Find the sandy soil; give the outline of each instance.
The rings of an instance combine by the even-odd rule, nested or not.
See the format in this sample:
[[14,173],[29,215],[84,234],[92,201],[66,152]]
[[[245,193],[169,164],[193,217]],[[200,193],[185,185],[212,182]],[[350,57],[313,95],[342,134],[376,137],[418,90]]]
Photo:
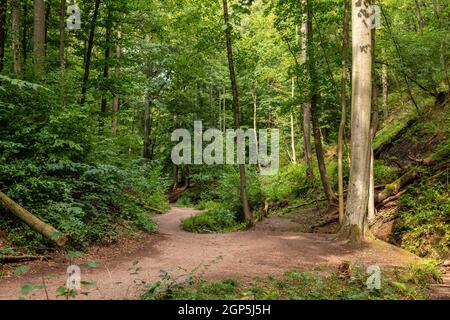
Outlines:
[[[345,261],[358,261],[367,265],[376,264],[386,268],[412,263],[417,257],[403,250],[380,241],[375,241],[365,244],[363,248],[333,241],[330,235],[301,233],[292,231],[292,220],[277,218],[268,219],[252,230],[228,234],[210,234],[202,235],[185,232],[180,229],[180,220],[198,213],[192,209],[173,208],[169,213],[155,218],[160,224],[160,233],[156,235],[144,236],[138,245],[118,247],[104,251],[100,248],[90,256],[91,260],[100,262],[100,266],[96,268],[82,267],[82,281],[96,281],[96,286],[86,287],[84,291],[91,291],[88,296],[81,296],[77,299],[132,299],[138,296],[140,288],[138,279],[154,281],[159,277],[161,268],[180,275],[180,268],[191,270],[200,265],[210,265],[204,272],[205,279],[222,279],[231,278],[243,281],[249,281],[256,276],[272,275],[276,276],[294,268],[306,271],[336,271],[339,264]],[[46,279],[47,293],[50,299],[56,299],[56,288],[65,284],[67,261],[52,261],[31,264],[32,268],[26,275],[14,276],[0,280],[0,299],[18,299],[20,295],[20,288],[27,282],[41,285],[42,279]],[[47,299],[44,290],[37,290],[28,295],[27,299]],[[141,268],[136,276],[130,270],[136,260],[140,262],[135,266]],[[51,274],[51,279],[46,278]]]

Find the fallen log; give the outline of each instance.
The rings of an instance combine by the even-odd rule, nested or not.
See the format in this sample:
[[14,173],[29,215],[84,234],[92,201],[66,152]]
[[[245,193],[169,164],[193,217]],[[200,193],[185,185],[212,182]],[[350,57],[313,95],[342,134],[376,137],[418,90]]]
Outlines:
[[0,191],[0,202],[13,214],[20,219],[35,231],[41,234],[47,238],[55,242],[58,246],[62,246],[66,243],[67,239],[66,237],[62,236],[60,232],[51,226],[42,221],[22,207],[16,203],[5,194]]
[[0,263],[15,263],[31,261],[38,260],[47,260],[51,258],[47,256],[32,256],[24,255],[22,256],[0,256]]
[[412,171],[409,171],[391,184],[387,185],[383,191],[377,194],[376,198],[376,202],[377,204],[381,203],[387,199],[396,195],[400,192],[402,188],[411,183],[416,179],[418,178],[419,174],[419,172],[415,170],[410,170]]

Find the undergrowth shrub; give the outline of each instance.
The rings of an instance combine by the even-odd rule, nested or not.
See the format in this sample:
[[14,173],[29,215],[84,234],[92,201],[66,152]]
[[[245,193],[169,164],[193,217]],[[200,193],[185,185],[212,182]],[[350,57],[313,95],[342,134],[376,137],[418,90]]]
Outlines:
[[245,228],[245,223],[240,223],[237,218],[235,214],[227,209],[220,208],[218,209],[213,209],[203,212],[198,215],[182,220],[181,225],[183,230],[198,233],[230,232],[237,231]]
[[398,219],[394,227],[393,234],[393,241],[400,244],[404,248],[420,256],[424,256],[437,258],[446,256],[450,249],[450,203],[449,190],[445,181],[427,181],[412,187],[410,191],[402,197],[400,211],[398,214]]

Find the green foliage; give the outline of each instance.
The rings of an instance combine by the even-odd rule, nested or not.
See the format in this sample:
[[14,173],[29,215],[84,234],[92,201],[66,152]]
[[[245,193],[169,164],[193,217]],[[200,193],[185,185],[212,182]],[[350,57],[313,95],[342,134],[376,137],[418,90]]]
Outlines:
[[319,181],[312,181],[306,178],[306,166],[303,162],[297,165],[292,164],[282,167],[277,175],[265,177],[263,179],[263,188],[268,200],[274,201],[281,200],[294,200],[300,196],[305,197],[310,197],[314,191],[314,186]]
[[413,187],[406,195],[402,197],[402,204],[398,215],[398,219],[393,231],[393,241],[398,243],[404,248],[421,256],[433,257],[436,258],[443,257],[448,254],[450,247],[450,208],[450,198],[448,195],[448,185],[443,181],[428,181]]
[[216,209],[210,209],[195,216],[182,220],[181,225],[184,230],[197,233],[231,232],[237,231],[245,228],[245,223],[238,223],[236,216],[233,212],[226,209],[220,208]]
[[[430,283],[436,283],[437,279],[430,275],[436,272],[434,267],[411,266],[406,269],[398,269],[394,274],[382,273],[382,290],[369,290],[366,283],[368,277],[359,266],[355,265],[349,278],[336,273],[326,276],[294,270],[287,272],[282,278],[276,278],[269,276],[254,279],[251,284],[242,284],[232,279],[220,281],[206,281],[200,277],[193,281],[171,289],[170,295],[158,296],[149,291],[144,294],[143,298],[185,300],[238,300],[242,299],[271,300],[283,300],[287,299],[294,300],[404,300],[426,299],[429,293],[427,287]],[[411,281],[411,277],[419,272],[421,281]],[[410,272],[414,269],[420,271]]]
[[181,198],[176,202],[176,206],[180,208],[188,208],[193,206],[191,199],[186,195],[184,193]]

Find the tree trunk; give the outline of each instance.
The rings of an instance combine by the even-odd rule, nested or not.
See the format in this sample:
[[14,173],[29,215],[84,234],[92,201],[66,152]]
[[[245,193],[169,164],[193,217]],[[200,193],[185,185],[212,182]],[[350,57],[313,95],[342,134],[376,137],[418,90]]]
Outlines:
[[[386,120],[389,115],[388,94],[389,94],[388,85],[388,68],[387,64],[384,63],[382,67],[382,82],[383,94],[383,116]],[[386,59],[386,51],[384,47],[383,50],[383,58]]]
[[28,36],[28,19],[27,21],[28,13],[28,3],[27,1],[23,1],[23,15],[22,13],[23,21],[23,25],[22,42],[23,62],[26,63],[28,55],[28,48],[27,44]]
[[45,64],[45,56],[46,52],[45,45],[45,27],[46,23],[45,18],[45,5],[44,0],[34,0],[34,17],[33,38],[33,42],[34,68],[36,73],[40,74],[44,72]]
[[59,59],[62,72],[65,68],[65,30],[66,18],[65,20],[66,12],[66,0],[61,0],[60,5],[59,27]]
[[20,46],[20,0],[13,0],[12,3],[12,44],[13,66],[14,73],[17,77],[21,73],[21,69]]
[[47,238],[55,242],[58,246],[62,246],[66,243],[67,239],[60,234],[60,232],[55,229],[42,221],[22,207],[17,204],[4,193],[0,192],[0,203],[3,203],[6,208],[17,217],[27,224],[29,227],[38,232]]
[[[119,110],[120,105],[120,101],[118,96],[116,94],[113,98],[112,107],[112,129],[113,135],[117,135],[118,119],[117,114]],[[121,48],[118,44],[116,47],[116,59],[115,74],[115,78],[117,82],[120,76],[120,61],[122,54],[122,50]],[[122,36],[122,35],[121,31],[118,31],[118,40],[120,40]]]
[[347,57],[349,45],[350,12],[350,0],[344,0],[344,8],[343,31],[342,65],[341,101],[341,119],[338,136],[338,181],[339,213],[339,220],[341,226],[344,221],[345,210],[344,191],[343,162],[344,138],[347,114]]
[[[232,43],[231,30],[231,25],[229,21],[228,4],[228,0],[223,0],[223,6],[224,20],[226,28],[225,30],[227,49],[227,54],[233,97],[233,106],[234,126],[237,131],[240,127],[240,119],[239,100],[238,89],[235,70],[234,63]],[[245,220],[248,225],[253,225],[253,215],[250,209],[247,192],[246,179],[245,164],[239,164],[240,180],[240,192],[243,208]]]
[[418,32],[421,34],[423,34],[423,20],[421,10],[421,5],[420,0],[415,0],[416,8],[416,13],[418,24]]
[[52,2],[50,1],[46,1],[45,18],[45,56],[47,56],[47,52],[48,34],[48,30],[50,22],[50,18]]
[[[311,106],[309,102],[303,104],[303,125],[304,147],[305,160],[307,167],[307,177],[313,178],[312,154],[311,137]],[[305,10],[302,19],[301,36],[302,64],[304,65],[308,63],[308,39],[309,35],[308,24],[308,10],[305,8],[308,7],[308,0],[302,0]]]
[[259,143],[258,139],[257,122],[257,96],[256,89],[255,89],[252,95],[253,99],[253,124],[254,132],[256,147],[258,167],[261,172],[261,165],[259,159]]
[[351,154],[351,161],[350,178],[345,219],[339,235],[341,238],[348,239],[353,242],[359,242],[364,239],[367,222],[368,204],[370,181],[370,173],[371,127],[371,104],[372,82],[372,62],[371,33],[367,22],[365,16],[370,13],[369,1],[352,0],[352,44],[353,48],[352,81],[352,91]]
[[82,96],[80,104],[84,105],[86,100],[86,96],[89,78],[92,54],[94,43],[95,32],[99,10],[100,4],[100,0],[95,0],[95,4],[94,9],[93,16],[91,21],[89,38],[87,46],[83,80],[82,90],[81,94]]
[[0,72],[3,71],[4,67],[5,45],[6,39],[6,31],[7,11],[7,0],[0,0]]
[[151,112],[151,108],[150,93],[147,93],[147,95],[144,108],[144,117],[143,121],[144,123],[143,136],[144,144],[143,155],[144,159],[150,160],[151,158],[151,153],[150,149],[151,147],[150,134]]
[[311,86],[310,93],[310,104],[312,112],[312,122],[314,141],[320,176],[324,192],[329,202],[331,202],[336,199],[335,193],[332,189],[327,173],[324,153],[322,143],[322,136],[320,128],[318,105],[319,95],[317,85],[317,75],[315,70],[316,66],[316,58],[315,54],[312,54],[313,50],[312,44],[313,44],[312,10],[310,2],[306,2],[307,10],[307,44],[308,49],[311,53],[308,64],[308,69]]
[[172,189],[175,190],[178,188],[178,181],[179,169],[178,165],[175,165],[174,163],[173,168],[173,185]]
[[371,37],[372,37],[372,95],[372,114],[371,131],[370,162],[370,177],[369,179],[370,183],[368,209],[368,221],[373,221],[376,215],[375,198],[375,179],[374,172],[375,160],[373,147],[372,142],[378,130],[379,110],[377,83],[375,68],[375,63],[376,33],[376,29],[373,29]]
[[[112,30],[112,14],[111,9],[109,9],[106,24],[105,45],[104,59],[103,78],[105,82],[108,80],[109,76],[109,67],[110,59],[111,47],[110,49]],[[102,95],[101,108],[101,112],[106,114],[107,110],[107,106],[108,102],[106,96]]]
[[[292,160],[293,164],[297,164],[296,150],[295,135],[294,115],[293,111],[291,111],[290,118],[291,140],[291,144]],[[292,97],[293,101],[295,97],[295,79],[296,78],[292,77]]]

